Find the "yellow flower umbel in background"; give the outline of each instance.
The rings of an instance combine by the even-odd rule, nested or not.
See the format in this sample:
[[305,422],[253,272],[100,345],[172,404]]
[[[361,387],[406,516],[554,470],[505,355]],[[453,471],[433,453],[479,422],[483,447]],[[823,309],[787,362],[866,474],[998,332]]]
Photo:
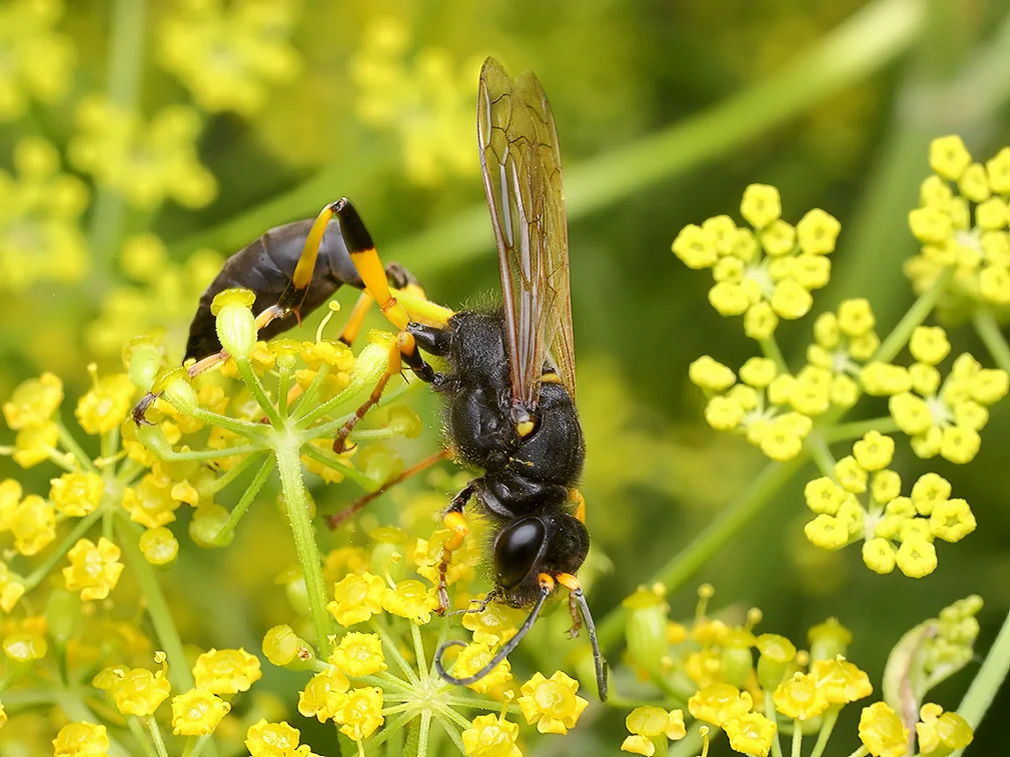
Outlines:
[[55,148],[43,139],[28,136],[17,143],[14,150],[14,177],[0,169],[0,272],[0,291],[7,290],[19,291],[38,281],[49,280],[71,282],[79,280],[87,271],[86,246],[79,222],[88,202],[88,189],[77,177],[60,172],[60,157]]
[[56,0],[11,0],[0,7],[0,49],[4,49],[4,61],[0,71],[0,122],[11,121],[24,115],[28,110],[30,99],[35,99],[52,105],[66,95],[72,80],[72,67],[76,56],[72,41],[66,36],[54,30],[62,15],[61,3]]
[[360,90],[356,106],[357,115],[367,124],[392,132],[401,143],[408,179],[420,185],[437,185],[453,174],[476,175],[478,163],[473,148],[473,83],[477,77],[480,61],[476,59],[461,65],[445,50],[433,47],[423,48],[409,61],[405,59],[410,45],[409,29],[398,19],[390,17],[373,22],[364,31],[362,45],[352,60],[349,75]]
[[172,8],[160,22],[158,29],[159,57],[162,67],[177,76],[191,92],[198,105],[209,112],[232,111],[246,117],[252,116],[267,103],[270,88],[290,82],[302,67],[302,59],[289,41],[300,13],[300,3],[290,0],[247,0],[227,3],[222,0],[175,0]]

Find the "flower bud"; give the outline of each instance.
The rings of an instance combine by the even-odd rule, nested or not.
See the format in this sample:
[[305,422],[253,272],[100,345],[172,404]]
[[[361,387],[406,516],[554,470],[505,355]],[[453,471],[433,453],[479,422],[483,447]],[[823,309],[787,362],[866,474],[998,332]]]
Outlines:
[[150,391],[161,367],[163,351],[153,344],[145,336],[131,339],[123,349],[123,359],[127,366],[130,379],[134,386],[145,392]]
[[306,583],[303,575],[300,575],[285,584],[285,592],[288,600],[295,612],[301,615],[308,615],[311,610]]
[[621,603],[630,610],[626,626],[626,633],[629,655],[637,664],[654,673],[659,672],[661,667],[661,660],[668,652],[667,631],[667,618],[668,606],[662,594],[641,587]]
[[408,438],[415,438],[419,436],[423,428],[422,421],[416,412],[412,409],[404,405],[396,405],[388,410],[388,425],[391,430],[398,435]]
[[163,526],[147,530],[142,534],[139,540],[139,546],[145,558],[150,564],[158,566],[168,565],[175,561],[179,550],[179,544],[171,531]]
[[279,625],[268,630],[264,637],[262,645],[262,651],[269,661],[276,666],[285,667],[291,666],[300,669],[311,664],[315,656],[311,645],[299,637],[289,625]]
[[181,367],[174,369],[160,377],[156,383],[160,388],[163,398],[179,412],[185,415],[191,415],[199,408],[197,394],[191,385],[187,369]]
[[254,317],[250,309],[256,297],[251,291],[240,289],[228,289],[218,294],[212,302],[211,311],[217,317],[216,326],[218,338],[226,351],[237,359],[247,359],[257,341],[257,330]]
[[80,622],[81,614],[81,601],[79,595],[64,590],[54,589],[48,598],[44,612],[48,634],[61,646],[65,645],[68,640],[74,637]]
[[372,445],[363,450],[357,457],[357,465],[367,477],[380,485],[389,481],[401,473],[403,469],[403,462],[399,455],[392,449],[383,445]]
[[810,657],[812,661],[828,659],[833,659],[839,655],[845,656],[849,645],[852,640],[852,633],[835,618],[831,617],[824,622],[811,628],[808,632],[808,637],[810,644]]
[[213,548],[226,547],[233,541],[234,535],[233,531],[224,538],[219,535],[230,514],[226,509],[218,505],[205,505],[197,508],[189,524],[189,533],[194,542],[199,546],[206,548]]
[[167,454],[171,452],[171,446],[161,426],[159,425],[150,425],[142,424],[135,427],[131,425],[137,438],[145,447],[153,452],[160,457],[164,458]]

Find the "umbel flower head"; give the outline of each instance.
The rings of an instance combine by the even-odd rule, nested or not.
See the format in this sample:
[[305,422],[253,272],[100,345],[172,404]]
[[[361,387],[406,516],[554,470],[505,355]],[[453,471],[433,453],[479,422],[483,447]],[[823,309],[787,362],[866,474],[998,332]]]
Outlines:
[[0,8],[0,44],[5,52],[5,63],[0,74],[0,122],[11,121],[24,115],[32,98],[51,105],[65,95],[72,81],[72,67],[76,56],[72,41],[54,29],[63,14],[61,4],[53,1],[43,2],[36,0],[12,0]]
[[711,268],[715,282],[709,293],[710,302],[720,314],[728,316],[743,315],[745,333],[756,340],[768,339],[774,333],[780,318],[790,320],[803,317],[812,307],[812,291],[827,285],[830,275],[830,259],[840,227],[838,221],[822,210],[810,210],[795,227],[781,219],[781,202],[778,190],[772,186],[753,184],[745,190],[740,212],[751,228],[738,227],[728,215],[717,216],[706,220],[701,226],[691,225],[684,228],[673,243],[672,250],[685,264],[694,269]]

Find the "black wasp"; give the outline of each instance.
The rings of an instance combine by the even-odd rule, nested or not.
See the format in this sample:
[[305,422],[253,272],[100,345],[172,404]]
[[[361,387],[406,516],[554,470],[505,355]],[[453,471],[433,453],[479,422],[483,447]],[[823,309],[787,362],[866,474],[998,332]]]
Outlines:
[[[204,295],[192,326],[186,356],[195,357],[220,350],[208,304],[217,292],[237,285],[256,292],[257,322],[267,336],[290,327],[289,314],[304,315],[330,297],[342,283],[365,289],[341,338],[350,343],[372,297],[398,330],[387,370],[370,397],[339,433],[333,447],[342,450],[356,422],[379,400],[387,381],[406,366],[444,398],[446,431],[453,458],[484,472],[454,497],[443,519],[452,534],[441,557],[439,594],[443,612],[448,602],[443,580],[453,552],[469,533],[463,512],[470,503],[491,524],[491,560],[496,583],[487,600],[532,610],[520,629],[482,670],[466,678],[453,677],[441,663],[445,650],[464,641],[449,640],[436,652],[436,665],[443,679],[465,685],[481,679],[513,651],[535,622],[547,600],[561,587],[569,590],[575,627],[581,610],[593,648],[600,699],[607,699],[607,677],[590,612],[576,574],[590,549],[584,502],[576,487],[586,458],[583,436],[575,404],[575,368],[569,280],[568,245],[559,148],[552,111],[538,79],[528,70],[513,81],[497,61],[488,57],[479,76],[477,129],[483,180],[498,252],[504,303],[499,310],[454,312],[426,301],[408,273],[394,264],[383,268],[370,235],[354,207],[345,198],[326,207],[314,222],[304,221],[274,229],[232,257]],[[189,371],[194,374],[227,357],[220,351],[197,362]],[[444,360],[449,370],[439,373],[420,355],[420,350]],[[150,397],[137,408],[139,421]]]

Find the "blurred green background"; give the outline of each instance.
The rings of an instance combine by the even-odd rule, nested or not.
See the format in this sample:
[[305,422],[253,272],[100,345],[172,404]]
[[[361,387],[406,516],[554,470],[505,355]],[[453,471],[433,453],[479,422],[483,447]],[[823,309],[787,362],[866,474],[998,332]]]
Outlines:
[[[479,174],[473,117],[477,70],[484,55],[495,54],[513,72],[536,70],[554,107],[564,163],[569,210],[572,294],[579,373],[579,401],[589,442],[585,490],[594,542],[614,567],[598,577],[592,601],[600,618],[697,535],[761,469],[760,454],[742,441],[709,431],[702,420],[703,397],[686,380],[687,364],[703,353],[735,367],[757,351],[737,320],[720,318],[706,301],[707,278],[685,268],[669,251],[680,227],[723,212],[736,215],[743,188],[754,181],[779,186],[787,221],[820,206],[843,222],[832,282],[815,300],[815,314],[848,296],[869,297],[885,334],[913,300],[900,263],[917,250],[905,220],[928,168],[925,155],[931,138],[957,132],[983,160],[1010,142],[1010,4],[1005,0],[664,0],[373,2],[278,1],[272,33],[246,43],[243,59],[221,60],[220,42],[171,25],[211,17],[216,3],[73,0],[39,27],[73,52],[54,85],[0,122],[0,161],[10,174],[0,184],[0,295],[0,399],[25,378],[49,369],[65,379],[71,399],[88,386],[87,363],[118,370],[120,344],[132,335],[160,329],[177,358],[199,293],[222,259],[272,226],[307,216],[342,194],[353,198],[383,253],[417,273],[431,298],[458,308],[497,288],[497,267]],[[717,603],[762,607],[763,628],[803,642],[806,628],[833,614],[856,633],[850,656],[878,681],[887,653],[905,630],[970,592],[985,597],[979,651],[986,650],[1010,603],[1010,469],[1006,464],[1010,409],[996,406],[978,458],[964,469],[940,460],[923,464],[900,442],[896,467],[905,478],[936,469],[972,504],[980,526],[964,543],[941,548],[939,570],[924,580],[871,574],[853,549],[828,555],[803,540],[802,476],[670,601],[677,615],[691,615],[695,582],[715,584]],[[81,157],[89,127],[79,105],[97,93],[151,118],[168,105],[194,105],[198,126],[191,144],[218,184],[214,200],[189,185],[188,201],[137,199]],[[207,645],[256,647],[264,629],[290,615],[272,578],[292,559],[289,544],[270,541],[276,510],[260,506],[224,554],[199,552],[188,545],[167,584],[199,574],[202,587],[173,605],[210,613],[188,638]],[[28,136],[43,137],[61,152],[62,172],[79,176],[91,190],[87,210],[74,222],[87,262],[72,271],[43,266],[26,275],[15,254],[54,255],[52,237],[30,238],[42,212],[15,189],[14,146]],[[559,742],[556,750],[613,755],[623,737],[623,714],[609,713],[594,726]],[[15,50],[26,35],[26,1],[0,4],[0,50]],[[1004,753],[999,717],[1010,713],[1010,691],[1004,690],[969,754]],[[410,462],[437,449],[437,406],[421,391],[412,399],[432,431],[399,451]],[[778,337],[787,357],[802,358],[813,318],[781,326]],[[165,257],[121,256],[124,242],[142,231],[164,241]],[[49,470],[22,471],[0,458],[0,476],[19,476],[27,490],[45,490]],[[350,485],[315,488],[320,507],[350,502],[358,493]],[[970,679],[971,668],[943,686],[935,700],[953,709]],[[843,755],[855,747],[854,712],[849,712],[830,753]],[[118,157],[134,179],[154,158],[135,146]],[[411,495],[409,486],[374,510],[375,522],[386,522]],[[970,329],[953,328],[952,343],[988,361]],[[276,674],[265,682],[290,699],[292,679]],[[245,555],[256,549],[277,559],[251,566]],[[356,293],[341,292],[345,313]]]

